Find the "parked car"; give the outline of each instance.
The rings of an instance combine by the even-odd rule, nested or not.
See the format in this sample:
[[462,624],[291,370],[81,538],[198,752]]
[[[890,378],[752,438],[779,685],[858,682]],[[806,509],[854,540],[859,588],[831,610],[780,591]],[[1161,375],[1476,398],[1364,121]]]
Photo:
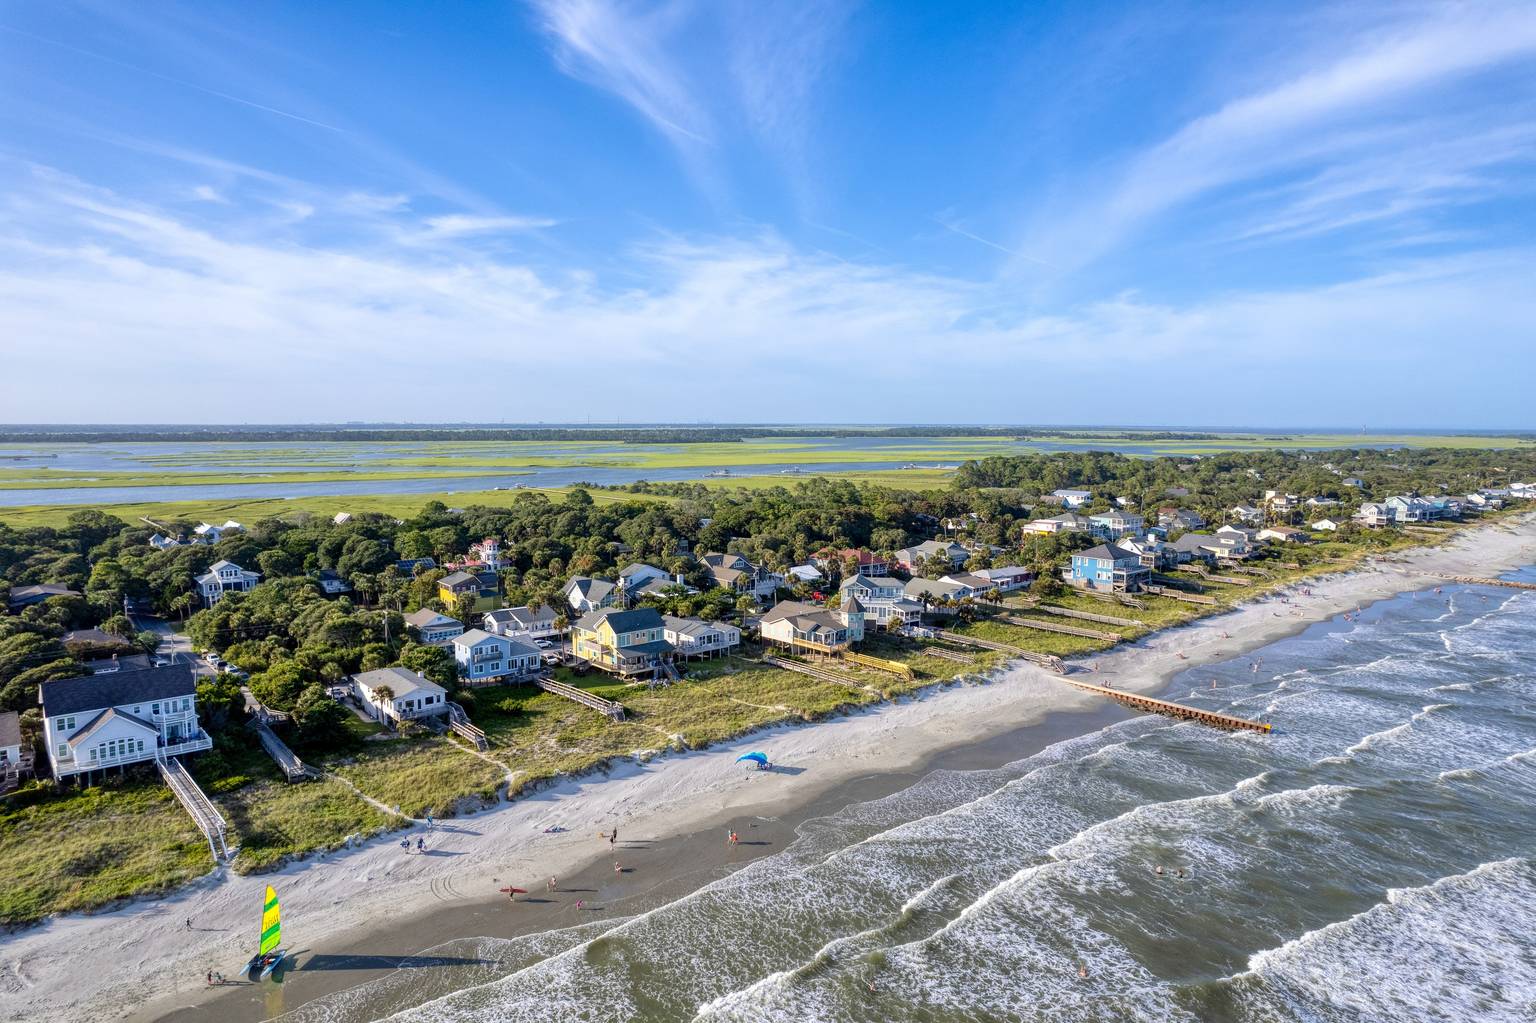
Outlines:
[[550,649],[553,647],[553,643],[546,639],[538,639],[533,642],[535,646],[540,649]]

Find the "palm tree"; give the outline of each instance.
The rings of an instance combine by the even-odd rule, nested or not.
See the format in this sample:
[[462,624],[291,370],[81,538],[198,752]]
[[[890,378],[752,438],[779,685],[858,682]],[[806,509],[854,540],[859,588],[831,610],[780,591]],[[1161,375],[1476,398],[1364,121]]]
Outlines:
[[373,693],[373,701],[379,708],[381,713],[388,717],[383,708],[389,706],[395,694],[392,688],[386,684],[374,688]]

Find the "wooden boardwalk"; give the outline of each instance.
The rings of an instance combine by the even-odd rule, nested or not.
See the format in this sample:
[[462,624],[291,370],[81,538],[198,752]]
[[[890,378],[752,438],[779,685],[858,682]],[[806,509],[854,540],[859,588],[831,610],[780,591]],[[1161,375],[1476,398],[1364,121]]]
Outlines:
[[625,712],[623,706],[617,702],[608,700],[582,689],[556,680],[539,677],[534,683],[546,692],[569,699],[598,711],[616,722],[625,721]]
[[1193,721],[1228,730],[1246,730],[1264,733],[1272,732],[1272,725],[1191,707],[1155,698],[1119,691],[1102,686],[1070,679],[1062,680],[1081,689],[1112,698],[1131,708]]

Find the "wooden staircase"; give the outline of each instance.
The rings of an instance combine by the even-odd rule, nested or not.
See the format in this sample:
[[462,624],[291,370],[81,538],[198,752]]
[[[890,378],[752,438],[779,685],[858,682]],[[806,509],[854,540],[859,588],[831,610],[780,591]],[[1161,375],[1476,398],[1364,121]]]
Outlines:
[[197,785],[180,761],[173,758],[157,758],[155,762],[163,779],[174,795],[191,817],[208,842],[210,851],[216,862],[229,859],[227,840],[228,825],[219,810]]
[[448,710],[448,726],[450,730],[473,744],[478,751],[485,752],[489,747],[488,740],[483,730],[472,724],[462,706],[451,701],[447,704]]

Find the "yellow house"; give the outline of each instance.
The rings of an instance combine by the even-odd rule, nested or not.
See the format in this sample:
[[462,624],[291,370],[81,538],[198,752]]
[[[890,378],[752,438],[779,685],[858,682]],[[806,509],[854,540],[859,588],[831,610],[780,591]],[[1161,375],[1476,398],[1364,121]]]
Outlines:
[[657,670],[672,651],[672,646],[665,638],[665,624],[660,614],[653,608],[626,610],[605,608],[588,612],[574,624],[571,631],[573,652],[575,656],[605,670],[627,675]]
[[443,603],[451,608],[458,597],[464,594],[478,597],[480,590],[480,580],[475,576],[462,571],[457,571],[439,580],[438,587],[439,598]]

